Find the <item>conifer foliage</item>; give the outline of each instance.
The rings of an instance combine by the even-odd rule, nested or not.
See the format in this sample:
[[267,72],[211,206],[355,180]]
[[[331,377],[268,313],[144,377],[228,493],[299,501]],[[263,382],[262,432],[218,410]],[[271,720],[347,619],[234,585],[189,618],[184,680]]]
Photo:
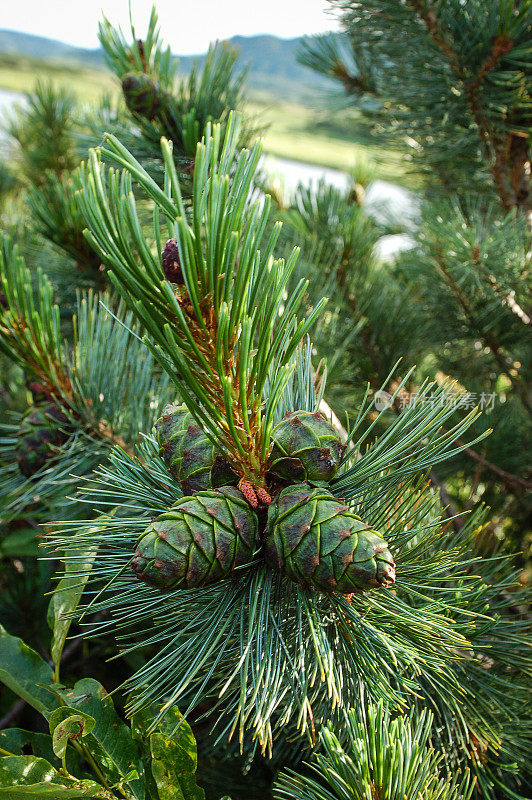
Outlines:
[[[526,492],[531,489],[530,466],[521,443],[529,440],[531,428],[530,383],[530,272],[532,71],[532,9],[528,0],[494,2],[447,0],[383,0],[376,3],[330,0],[344,28],[339,36],[325,35],[308,40],[300,55],[302,62],[338,81],[344,103],[355,106],[371,125],[375,140],[403,152],[405,167],[419,179],[421,208],[410,235],[413,243],[377,281],[397,291],[397,325],[381,324],[391,304],[382,289],[370,296],[363,285],[351,307],[364,324],[361,338],[366,350],[377,354],[368,367],[362,359],[355,361],[369,378],[382,353],[391,350],[392,359],[407,354],[424,376],[451,375],[468,391],[472,405],[479,401],[494,432],[479,450],[468,448],[460,458],[438,471],[439,482],[457,511],[468,507],[479,497],[493,507],[498,536],[509,535],[520,549],[530,545]],[[352,255],[341,269],[351,287],[360,286],[356,260]],[[458,472],[466,478],[459,488],[447,480]],[[403,313],[412,302],[416,304],[416,315]]]
[[[0,628],[0,682],[45,718],[48,734],[12,728],[0,732],[0,797],[204,800],[192,727],[215,765],[214,798],[226,790],[218,777],[240,758],[247,770],[269,758],[279,773],[271,790],[277,799],[338,800],[357,798],[460,800],[523,796],[530,728],[524,701],[530,670],[526,597],[507,550],[483,552],[490,516],[482,507],[456,518],[434,488],[434,471],[485,442],[485,426],[476,407],[459,414],[445,399],[461,390],[453,379],[425,380],[411,367],[401,376],[396,353],[380,327],[394,308],[405,319],[404,352],[410,354],[407,300],[414,294],[397,272],[389,286],[373,252],[379,226],[366,217],[356,197],[319,186],[316,193],[300,189],[294,207],[282,213],[259,187],[260,142],[251,143],[236,106],[241,82],[219,82],[233,75],[233,56],[218,46],[210,51],[202,71],[181,82],[160,38],[154,11],[146,38],[130,43],[104,19],[99,34],[126,101],[109,132],[72,175],[56,174],[29,199],[45,235],[73,259],[83,250],[107,282],[108,291],[80,293],[73,318],[54,303],[54,286],[40,270],[29,270],[16,245],[5,236],[0,256],[0,347],[29,389],[1,441],[4,472],[0,513],[10,539],[26,527],[44,529],[42,556],[58,572],[48,611],[49,646],[37,630],[30,644]],[[346,343],[334,342],[339,364],[365,354],[350,374],[372,379],[346,394],[331,385],[341,423],[328,406],[327,368],[314,363],[344,324]],[[68,657],[82,643],[112,694],[96,678],[74,675]],[[398,413],[399,397],[416,380],[416,399]],[[494,272],[495,290],[506,299],[513,282]],[[64,228],[53,223],[61,207],[69,209]],[[377,404],[380,389],[389,390],[384,410]],[[85,241],[69,236],[83,224]],[[520,379],[508,369],[516,395]],[[102,650],[115,664],[106,670]],[[295,234],[305,245],[301,260]]]

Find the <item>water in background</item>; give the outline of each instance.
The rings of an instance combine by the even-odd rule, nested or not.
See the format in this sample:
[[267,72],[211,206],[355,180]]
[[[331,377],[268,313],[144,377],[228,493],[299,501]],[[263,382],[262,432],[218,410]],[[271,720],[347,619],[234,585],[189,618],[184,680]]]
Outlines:
[[4,127],[7,121],[7,118],[16,102],[17,103],[24,102],[25,98],[21,93],[0,88],[0,151],[2,155],[6,155],[7,143],[7,136]]
[[[375,180],[367,189],[365,201],[366,211],[380,223],[396,227],[402,227],[407,231],[413,230],[418,210],[418,201],[414,194],[399,186],[385,181]],[[347,188],[350,179],[348,174],[338,170],[283,158],[266,154],[262,160],[262,167],[265,173],[275,180],[279,180],[287,197],[293,194],[299,183],[316,186],[321,179],[341,190]],[[378,255],[384,259],[389,259],[401,250],[411,246],[412,238],[407,232],[382,237],[378,244]],[[7,116],[15,103],[24,101],[24,96],[20,93],[0,88],[0,148],[5,151],[6,135],[3,129]]]
[[[394,228],[403,228],[405,232],[383,236],[377,246],[377,254],[384,260],[390,259],[397,253],[412,246],[413,242],[411,234],[415,229],[419,208],[419,200],[413,193],[398,185],[380,180],[375,180],[368,187],[364,202],[365,210],[379,223]],[[280,185],[283,195],[289,200],[299,184],[316,186],[322,180],[340,190],[347,190],[351,177],[343,171],[296,161],[266,154],[262,160],[262,167],[265,173]]]

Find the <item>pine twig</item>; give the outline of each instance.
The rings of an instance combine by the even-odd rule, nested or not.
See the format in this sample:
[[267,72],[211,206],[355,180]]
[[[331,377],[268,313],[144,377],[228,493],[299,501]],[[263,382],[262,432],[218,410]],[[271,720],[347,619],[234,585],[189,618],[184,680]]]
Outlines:
[[437,266],[442,275],[458,301],[465,315],[468,322],[477,332],[491,352],[494,359],[500,368],[509,379],[524,408],[530,413],[532,413],[532,407],[528,398],[527,392],[519,375],[513,375],[506,363],[500,351],[500,346],[491,332],[483,331],[478,325],[467,298],[450,273],[445,265],[443,254],[440,253],[437,262]]
[[526,480],[504,470],[491,462],[471,448],[466,446],[459,438],[455,441],[459,446],[463,447],[463,451],[482,466],[488,469],[500,478],[506,489],[515,494],[516,485],[525,489],[532,489],[532,482]]

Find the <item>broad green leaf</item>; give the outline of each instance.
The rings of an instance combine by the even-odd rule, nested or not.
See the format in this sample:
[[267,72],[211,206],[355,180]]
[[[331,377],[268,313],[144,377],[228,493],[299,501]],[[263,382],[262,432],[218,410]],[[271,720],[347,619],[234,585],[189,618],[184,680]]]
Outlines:
[[114,800],[114,796],[93,781],[87,780],[79,781],[63,776],[47,760],[31,756],[13,756],[0,758],[0,800],[75,800],[80,797],[89,800]]
[[[152,773],[151,766],[152,759],[150,746],[149,735],[147,731],[154,718],[155,714],[151,708],[144,708],[133,715],[131,719],[131,731],[133,739],[138,744],[144,769],[145,784],[147,797],[160,800],[155,780]],[[157,710],[160,710],[158,705]]]
[[51,735],[15,728],[0,730],[0,749],[16,755],[26,755],[30,754],[30,747],[32,756],[43,758],[53,763],[56,760],[53,752]]
[[52,684],[53,671],[37,652],[24,643],[20,638],[12,636],[0,625],[0,681],[46,717],[57,705],[56,697],[43,686]]
[[150,735],[150,743],[152,758],[151,770],[158,789],[160,800],[204,800],[205,796],[204,790],[197,785],[195,773],[197,766],[197,748],[195,738],[189,725],[179,711],[175,708],[170,711],[160,725],[160,730]]
[[49,726],[52,737],[52,744],[54,753],[58,758],[62,758],[65,753],[69,742],[81,737],[85,737],[94,729],[95,721],[93,717],[68,707],[63,706],[53,711],[49,719]]
[[[31,755],[45,759],[57,768],[61,768],[61,762],[53,752],[51,735],[15,728],[0,731],[0,748],[14,755]],[[72,748],[68,748],[66,755],[66,765],[70,774],[80,777],[82,773],[82,767],[78,753]]]
[[[91,567],[96,555],[96,549],[90,551],[82,557],[77,555],[79,550],[72,548],[65,553],[65,576],[59,581],[50,601],[48,613],[49,622],[53,632],[52,636],[51,653],[54,664],[58,666],[72,620],[72,614],[78,605],[90,572]],[[82,577],[79,573],[83,573]]]
[[[130,729],[125,725],[116,712],[112,700],[99,682],[89,677],[77,682],[73,689],[61,691],[61,696],[71,709],[77,709],[95,719],[95,725],[84,741],[99,763],[103,765],[110,780],[114,783],[125,782],[134,798],[141,800],[145,797],[145,788],[143,770],[136,743],[133,740]],[[140,777],[136,779],[126,779],[132,771],[136,771]]]
[[47,783],[41,783],[24,786],[14,786],[7,788],[0,787],[0,800],[83,800],[116,800],[116,795],[110,793],[91,781],[82,780],[70,787]]
[[54,767],[44,759],[33,756],[24,756],[12,756],[0,758],[0,786],[12,786],[20,784],[30,784],[39,782],[54,781],[56,775],[60,777]]

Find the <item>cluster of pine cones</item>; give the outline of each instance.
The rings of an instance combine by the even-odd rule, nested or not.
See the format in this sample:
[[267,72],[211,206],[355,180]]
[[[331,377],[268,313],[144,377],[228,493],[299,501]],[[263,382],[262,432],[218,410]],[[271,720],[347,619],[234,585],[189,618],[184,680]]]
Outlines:
[[131,565],[138,579],[162,590],[199,587],[239,574],[259,559],[265,559],[270,566],[301,585],[321,591],[348,594],[394,584],[396,567],[386,542],[328,490],[327,485],[336,474],[345,449],[336,431],[320,412],[296,411],[288,414],[272,431],[273,444],[267,465],[266,488],[250,495],[244,483],[184,406],[166,406],[155,427],[160,454],[172,476],[179,482],[184,494],[170,509],[153,520],[139,538]]

